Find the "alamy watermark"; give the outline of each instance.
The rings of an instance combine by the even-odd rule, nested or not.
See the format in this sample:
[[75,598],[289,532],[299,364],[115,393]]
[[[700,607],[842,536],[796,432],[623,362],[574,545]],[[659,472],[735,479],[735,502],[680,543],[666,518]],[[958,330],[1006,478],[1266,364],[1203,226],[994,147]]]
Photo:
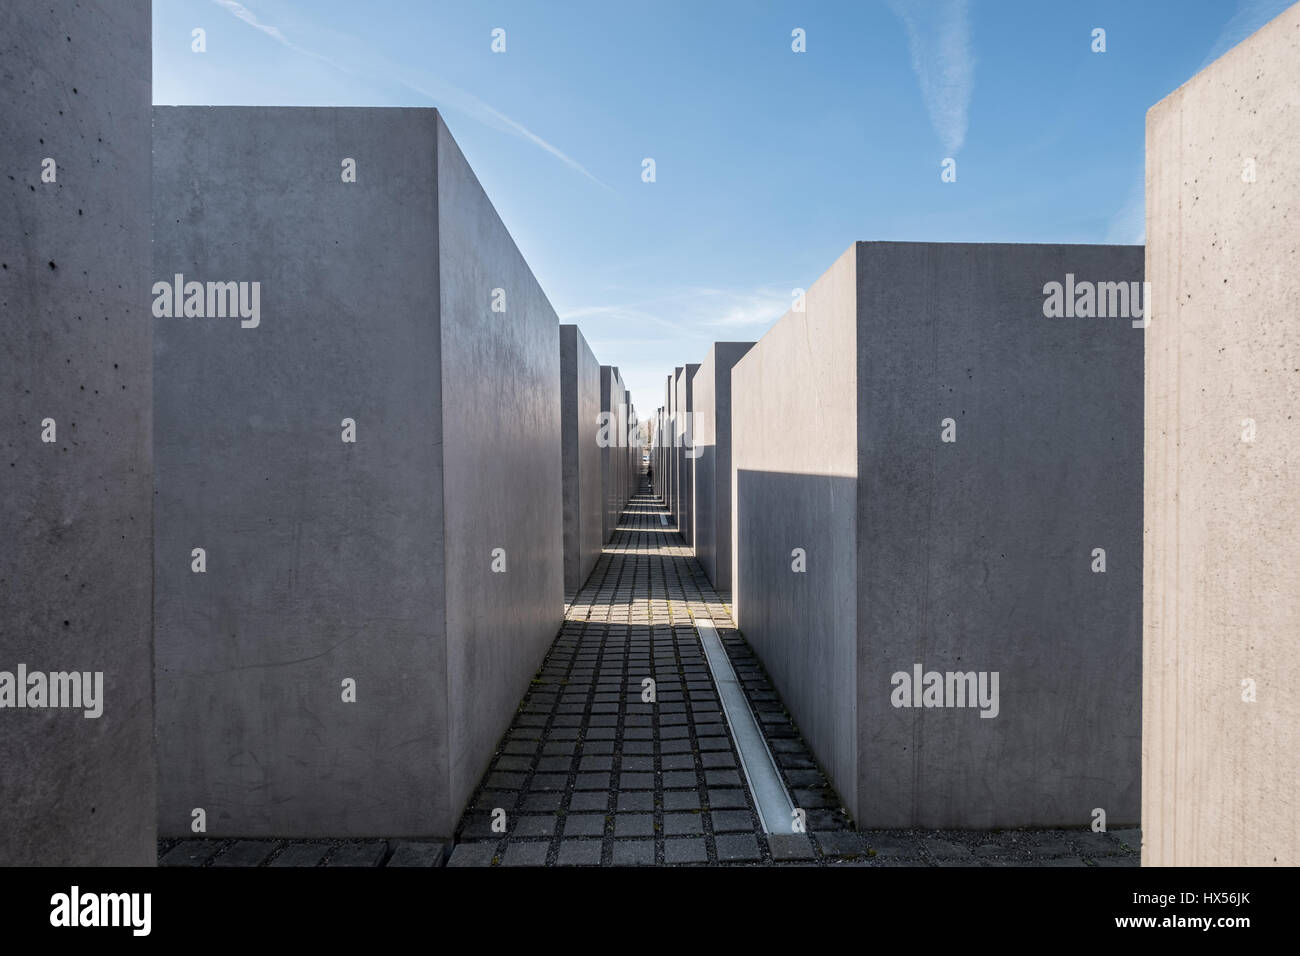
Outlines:
[[999,693],[999,672],[980,671],[954,672],[923,671],[923,664],[915,663],[911,673],[902,670],[891,675],[891,684],[894,688],[889,699],[894,708],[958,708],[963,707],[980,708],[980,718],[996,718],[1000,712]]
[[1043,316],[1050,318],[1129,318],[1133,328],[1147,328],[1150,322],[1150,283],[1145,281],[1094,282],[1088,280],[1076,281],[1074,273],[1067,273],[1064,282],[1050,281],[1043,286]]
[[84,718],[98,719],[103,713],[103,672],[52,672],[28,671],[25,664],[19,663],[15,672],[0,671],[0,709],[11,708],[21,709],[62,708],[82,709]]

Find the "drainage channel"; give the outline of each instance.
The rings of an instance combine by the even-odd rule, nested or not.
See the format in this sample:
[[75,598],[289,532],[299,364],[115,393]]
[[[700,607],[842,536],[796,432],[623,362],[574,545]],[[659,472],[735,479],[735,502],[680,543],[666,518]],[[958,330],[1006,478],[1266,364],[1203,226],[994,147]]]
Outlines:
[[786,834],[792,833],[794,806],[782,779],[715,627],[709,620],[694,619],[694,623],[705,652],[705,656],[720,697],[725,718],[729,726],[739,754],[740,762],[754,800],[764,832]]

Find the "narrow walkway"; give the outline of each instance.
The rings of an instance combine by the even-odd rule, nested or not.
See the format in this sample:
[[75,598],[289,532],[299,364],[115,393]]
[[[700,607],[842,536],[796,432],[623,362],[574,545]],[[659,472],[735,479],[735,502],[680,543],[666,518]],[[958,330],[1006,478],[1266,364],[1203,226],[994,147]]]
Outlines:
[[[571,598],[562,628],[462,820],[448,866],[481,866],[834,863],[855,865],[1137,865],[1137,833],[1096,834],[1061,830],[982,832],[922,831],[856,831],[801,739],[753,653],[736,631],[729,610],[674,527],[660,521],[666,510],[644,480],[584,587]],[[699,618],[713,621],[793,801],[806,815],[806,834],[766,834],[762,830],[695,626]],[[643,701],[643,680],[654,680],[655,702]]]
[[644,481],[585,585],[568,605],[565,622],[462,822],[451,865],[762,863],[785,859],[817,859],[815,845],[805,836],[791,834],[769,839],[760,825],[693,621],[702,617],[715,623],[742,682],[760,682],[751,692],[756,715],[791,744],[777,757],[807,799],[808,829],[845,829],[850,823],[789,725],[789,721],[734,628],[728,608],[710,586],[694,556],[674,527],[663,525],[664,508]]

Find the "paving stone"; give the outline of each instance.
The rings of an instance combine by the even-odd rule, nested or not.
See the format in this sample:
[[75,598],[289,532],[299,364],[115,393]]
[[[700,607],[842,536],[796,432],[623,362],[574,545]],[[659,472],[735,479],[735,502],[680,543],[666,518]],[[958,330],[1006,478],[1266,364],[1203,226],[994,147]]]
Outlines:
[[599,840],[566,840],[561,843],[557,864],[564,866],[595,866],[601,863],[602,844]]
[[613,845],[612,864],[622,866],[653,866],[655,861],[655,848],[653,840],[616,841]]
[[663,819],[664,835],[669,836],[702,834],[703,830],[702,823],[702,815],[697,813],[665,813]]
[[662,775],[662,785],[666,788],[693,788],[697,786],[698,780],[695,771],[672,771]]
[[183,840],[165,854],[159,862],[159,866],[204,866],[215,854],[222,845],[222,841],[214,840]]
[[654,807],[654,794],[650,792],[624,792],[617,795],[617,812],[653,811]]
[[349,841],[335,848],[329,855],[325,865],[329,867],[374,867],[380,865],[388,851],[387,843],[383,841]]
[[508,829],[509,838],[540,838],[553,836],[556,828],[557,818],[553,816],[543,815],[516,815],[510,822]]
[[606,790],[595,791],[574,792],[571,796],[569,807],[570,812],[596,811],[607,811],[610,796]]
[[921,854],[919,845],[911,840],[868,834],[861,837],[869,855],[877,859],[919,858]]
[[728,862],[749,861],[758,861],[762,858],[757,839],[753,834],[728,834],[716,836],[715,841],[715,846],[717,854],[719,860]]
[[703,838],[686,837],[686,838],[664,839],[664,854],[665,862],[671,864],[704,863],[708,861],[707,847]]
[[924,850],[929,857],[936,860],[966,860],[972,858],[972,852],[970,848],[964,845],[936,839],[928,839],[923,842]]
[[822,854],[829,857],[861,856],[866,854],[866,847],[864,841],[858,834],[848,831],[835,831],[833,832],[814,832],[813,837]]
[[666,811],[674,811],[699,809],[701,805],[698,793],[683,791],[668,791],[663,794],[663,806]]
[[630,773],[625,772],[619,775],[619,791],[630,790],[653,790],[655,785],[655,778],[653,773],[642,773],[638,772]]
[[565,837],[588,836],[601,836],[605,832],[606,818],[604,814],[594,814],[583,813],[566,815],[563,832]]
[[282,849],[275,858],[268,863],[268,867],[314,867],[320,864],[329,848],[329,844],[321,843],[299,843],[290,843]]
[[258,867],[268,859],[277,846],[277,840],[241,840],[228,847],[213,859],[211,865],[215,867]]
[[746,831],[754,831],[755,823],[751,814],[746,810],[725,810],[723,811],[714,811],[711,815],[712,828],[715,833]]
[[438,867],[442,865],[445,854],[445,845],[439,842],[403,841],[396,844],[387,864],[388,867]]
[[731,809],[747,807],[748,805],[744,791],[738,788],[734,789],[712,789],[708,789],[708,803],[712,809]]
[[554,812],[560,809],[562,798],[561,794],[555,793],[532,793],[525,798],[522,804],[522,809],[527,812]]
[[814,860],[816,856],[812,843],[806,834],[769,834],[767,838],[771,853],[774,860]]
[[541,866],[545,864],[550,845],[549,842],[525,841],[511,841],[507,846],[501,860],[501,866]]
[[654,816],[650,814],[617,814],[615,818],[614,836],[619,837],[637,837],[654,836]]

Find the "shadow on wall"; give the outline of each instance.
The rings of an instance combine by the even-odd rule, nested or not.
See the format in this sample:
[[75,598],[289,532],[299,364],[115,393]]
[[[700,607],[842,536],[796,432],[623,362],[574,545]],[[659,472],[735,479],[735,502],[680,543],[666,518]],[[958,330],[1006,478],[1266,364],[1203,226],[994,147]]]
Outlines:
[[[917,508],[930,510],[929,522],[901,513],[894,527],[857,527],[877,523],[859,515],[857,478],[739,470],[735,475],[737,508],[736,612],[738,625],[768,671],[804,736],[860,827],[1085,826],[1100,807],[1109,826],[1138,823],[1140,811],[1140,649],[1137,644],[1141,558],[1140,526],[1129,501],[1117,505],[1132,533],[1112,539],[1107,574],[1079,572],[1077,543],[1044,534],[1016,508],[1015,481],[1001,495],[982,487],[960,500],[930,501],[916,488]],[[956,524],[960,515],[961,536],[937,530]],[[925,693],[932,672],[941,676]]]

